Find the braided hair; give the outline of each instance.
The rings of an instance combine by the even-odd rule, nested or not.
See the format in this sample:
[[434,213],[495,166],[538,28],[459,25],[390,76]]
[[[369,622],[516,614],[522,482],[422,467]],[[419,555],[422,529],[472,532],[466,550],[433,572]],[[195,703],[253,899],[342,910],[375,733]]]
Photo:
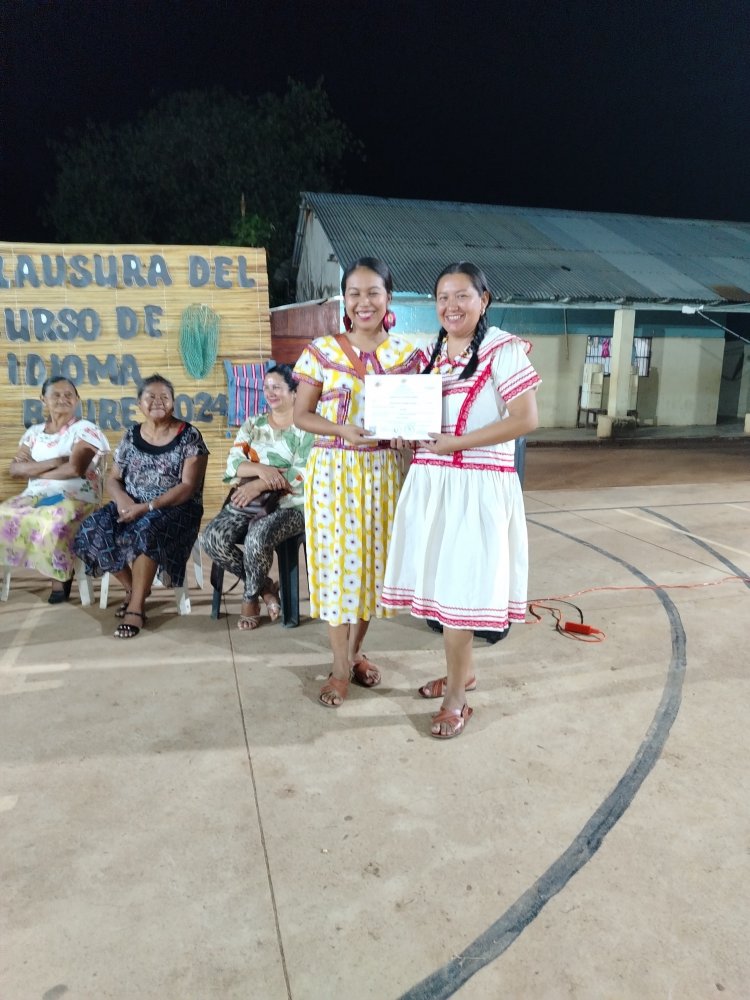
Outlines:
[[[478,352],[488,328],[487,310],[492,301],[492,295],[488,286],[486,277],[481,269],[473,263],[467,261],[463,261],[446,266],[435,281],[434,292],[436,297],[439,283],[442,278],[450,274],[462,274],[467,276],[478,293],[480,297],[486,293],[488,297],[487,307],[479,319],[471,343],[471,356],[468,363],[459,376],[459,380],[468,379],[474,374],[478,363]],[[443,343],[447,336],[445,329],[441,326],[436,344],[428,364],[423,373],[427,374],[431,372],[440,353]]]

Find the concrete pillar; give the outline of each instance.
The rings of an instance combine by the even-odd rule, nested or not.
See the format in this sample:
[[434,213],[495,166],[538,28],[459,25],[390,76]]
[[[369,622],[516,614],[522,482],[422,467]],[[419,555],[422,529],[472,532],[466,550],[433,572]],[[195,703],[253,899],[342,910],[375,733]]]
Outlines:
[[629,382],[631,373],[635,320],[635,310],[627,308],[616,309],[614,316],[613,333],[611,348],[611,362],[608,404],[608,416],[612,418],[623,418],[627,415],[629,395]]
[[596,436],[599,440],[613,437],[613,423],[611,417],[602,414],[598,416],[596,431]]

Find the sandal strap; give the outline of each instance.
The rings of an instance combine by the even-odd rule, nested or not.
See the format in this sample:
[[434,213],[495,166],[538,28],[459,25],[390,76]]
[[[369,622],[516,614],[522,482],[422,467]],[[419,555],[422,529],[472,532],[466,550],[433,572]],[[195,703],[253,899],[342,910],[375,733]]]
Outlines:
[[[447,676],[427,682],[417,690],[421,696],[428,699],[433,698],[439,698],[444,696],[447,685]],[[475,690],[477,685],[475,676],[469,679],[465,687],[466,692]]]
[[360,660],[351,666],[350,679],[359,685],[368,688],[377,686],[381,681],[381,674],[380,670],[364,653],[360,653]]
[[445,734],[431,732],[432,736],[437,738],[448,739],[458,736],[463,730],[466,724],[473,714],[473,710],[466,704],[460,709],[442,709],[432,717],[432,725],[436,725],[447,724],[450,728],[450,732]]
[[[331,674],[321,689],[319,695],[319,700],[325,707],[338,708],[347,697],[349,685],[349,680],[336,678]],[[323,695],[334,695],[341,700],[338,704],[324,699]]]

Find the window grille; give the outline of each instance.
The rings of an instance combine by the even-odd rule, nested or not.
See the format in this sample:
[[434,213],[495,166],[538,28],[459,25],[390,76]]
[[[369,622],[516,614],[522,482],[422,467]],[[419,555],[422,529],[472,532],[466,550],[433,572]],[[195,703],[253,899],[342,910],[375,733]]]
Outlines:
[[[611,369],[611,337],[588,336],[587,341],[585,363],[601,364],[603,374],[609,377]],[[632,364],[640,377],[648,376],[650,371],[652,337],[634,337],[632,353]]]

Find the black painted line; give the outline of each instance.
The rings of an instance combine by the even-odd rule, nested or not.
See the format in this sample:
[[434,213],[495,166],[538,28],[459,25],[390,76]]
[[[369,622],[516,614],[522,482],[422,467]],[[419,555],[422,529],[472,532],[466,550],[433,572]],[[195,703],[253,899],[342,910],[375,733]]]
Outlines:
[[750,589],[749,573],[743,570],[719,552],[710,544],[692,534],[683,524],[651,508],[642,507],[643,511],[660,519],[681,531],[685,537],[692,541],[695,545],[703,549],[710,554],[719,562],[730,570],[733,575],[740,577],[742,582]]
[[[595,512],[596,513],[621,510],[625,511],[632,510],[646,510],[641,504],[616,504],[608,507],[597,506],[589,508],[571,507],[549,507],[543,510],[527,511],[528,516],[546,516],[550,514],[570,514]],[[732,505],[739,503],[750,503],[750,499],[742,501],[699,501],[677,503],[665,501],[661,506],[667,507],[672,509],[677,508],[709,507]],[[530,495],[524,494],[524,498],[528,501]],[[537,500],[537,504],[544,501]],[[651,509],[656,509],[652,505]]]
[[399,1000],[443,1000],[452,996],[476,973],[503,954],[547,904],[594,855],[608,833],[625,812],[661,754],[680,706],[686,666],[686,635],[677,609],[669,595],[632,564],[594,544],[529,518],[529,522],[586,547],[622,566],[651,588],[665,610],[671,629],[671,658],[661,699],[646,734],[633,759],[614,788],[590,818],[565,851],[504,914],[455,958],[403,994]]

